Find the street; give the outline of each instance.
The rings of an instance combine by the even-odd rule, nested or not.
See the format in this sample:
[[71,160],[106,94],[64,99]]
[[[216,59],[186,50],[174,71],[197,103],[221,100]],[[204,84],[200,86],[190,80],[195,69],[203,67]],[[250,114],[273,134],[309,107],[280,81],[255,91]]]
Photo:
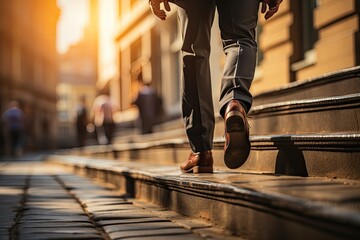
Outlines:
[[[176,213],[154,205],[137,201],[126,195],[121,195],[113,190],[94,183],[87,179],[68,172],[60,166],[40,161],[41,156],[36,155],[15,159],[3,159],[0,163],[0,210],[1,214],[0,227],[0,239],[123,239],[204,239],[193,231],[197,229],[208,229],[212,226],[204,222],[188,219]],[[205,233],[205,238],[217,239]]]

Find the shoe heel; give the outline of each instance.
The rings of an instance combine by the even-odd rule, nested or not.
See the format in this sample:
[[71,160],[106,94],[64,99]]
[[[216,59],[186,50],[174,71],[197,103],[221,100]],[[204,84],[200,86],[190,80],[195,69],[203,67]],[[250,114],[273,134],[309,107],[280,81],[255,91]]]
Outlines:
[[213,173],[213,166],[195,166],[193,169],[193,173]]

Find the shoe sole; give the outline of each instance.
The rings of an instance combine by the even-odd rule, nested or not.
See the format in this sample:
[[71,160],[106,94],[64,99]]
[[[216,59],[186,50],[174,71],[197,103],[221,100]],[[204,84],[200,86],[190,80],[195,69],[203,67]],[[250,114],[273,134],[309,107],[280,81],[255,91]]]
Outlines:
[[240,112],[232,112],[227,116],[226,125],[226,133],[229,135],[228,146],[225,148],[224,159],[225,164],[228,168],[233,169],[241,167],[246,161],[250,153],[251,145],[248,137],[245,131],[245,125],[244,121],[240,115],[239,117]]
[[195,173],[193,174],[202,173],[213,173],[213,166],[196,166],[188,170],[181,170],[182,173]]

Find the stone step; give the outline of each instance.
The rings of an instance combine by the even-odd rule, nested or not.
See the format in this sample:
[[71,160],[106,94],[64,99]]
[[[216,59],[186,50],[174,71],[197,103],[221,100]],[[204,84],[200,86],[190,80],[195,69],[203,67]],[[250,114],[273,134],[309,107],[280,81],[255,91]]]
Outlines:
[[[346,95],[333,97],[297,100],[260,105],[252,108],[248,115],[248,119],[251,129],[251,134],[256,135],[281,134],[323,133],[352,132],[359,131],[360,127],[360,102],[360,93]],[[216,123],[215,136],[222,136],[224,132],[224,124],[222,119],[218,118]]]
[[[266,104],[253,107],[249,114],[249,123],[251,127],[251,135],[257,135],[282,134],[297,134],[320,133],[355,132],[360,129],[360,101],[360,93],[346,95],[333,97],[299,100]],[[124,135],[116,138],[116,143],[127,143],[140,142],[145,143],[151,141],[160,141],[164,139],[182,138],[186,137],[183,125],[180,120],[173,121],[174,129],[168,129],[164,128],[164,131],[158,131],[152,134],[141,135],[137,134]],[[216,117],[215,136],[220,138],[224,133],[224,125],[222,117]]]
[[204,219],[237,235],[246,239],[360,239],[360,181],[351,180],[311,177],[300,177],[263,173],[225,171],[218,167],[213,174],[181,174],[177,166],[171,165],[159,166],[155,164],[98,159],[67,155],[68,156],[58,156],[54,155],[47,158],[50,163],[66,166],[78,174],[96,179],[116,186],[120,193],[130,194],[136,199],[140,199],[175,211],[183,215]]
[[[252,128],[252,134],[278,134],[327,132],[328,133],[358,131],[360,128],[358,119],[360,115],[359,109],[360,101],[360,66],[357,66],[326,74],[310,79],[295,82],[276,90],[262,93],[254,96],[254,102],[253,107],[249,114],[250,118],[249,121]],[[181,117],[171,121],[156,125],[154,134],[143,135],[133,134],[137,131],[125,132],[121,132],[116,139],[117,143],[132,142],[144,142],[164,139],[165,138],[184,137],[185,133]],[[218,137],[223,135],[224,131],[223,119],[217,114],[214,135]]]
[[[243,171],[259,171],[274,174],[281,174],[301,176],[324,177],[356,179],[360,179],[360,134],[356,131],[355,133],[333,134],[299,134],[277,135],[256,135],[250,136],[251,146],[251,152],[248,160],[240,169]],[[90,156],[95,157],[103,157],[128,161],[145,162],[155,164],[169,164],[174,163],[179,164],[186,160],[190,151],[189,145],[186,139],[166,139],[159,141],[140,143],[117,144],[106,146],[91,146],[80,149],[74,149],[65,153]],[[223,160],[223,154],[224,138],[217,138],[214,141],[213,155],[216,167],[225,167]]]
[[251,128],[251,133],[256,135],[261,134],[318,133],[352,132],[360,130],[360,124],[358,120],[360,117],[360,93],[355,94],[325,98],[300,100],[262,105],[252,109],[249,115],[249,121]]
[[360,92],[360,65],[355,67],[349,68],[325,74],[309,79],[301,81],[297,81],[287,85],[279,89],[266,92],[254,96],[254,106],[257,106],[272,103],[288,101],[299,100],[314,98],[321,98],[353,94]]

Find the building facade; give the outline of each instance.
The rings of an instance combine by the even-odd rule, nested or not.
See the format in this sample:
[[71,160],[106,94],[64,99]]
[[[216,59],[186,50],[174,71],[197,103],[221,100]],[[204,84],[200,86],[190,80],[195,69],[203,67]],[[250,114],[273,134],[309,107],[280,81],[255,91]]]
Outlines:
[[[19,0],[0,0],[0,112],[3,113],[6,109],[8,103],[12,100],[18,100],[25,113],[26,119],[26,139],[27,147],[33,149],[44,149],[56,147],[56,132],[57,128],[56,111],[56,98],[55,89],[58,77],[58,71],[56,45],[56,26],[59,16],[59,10],[55,0],[44,1],[40,0],[25,1]],[[5,145],[4,138],[1,144],[3,151]]]
[[71,46],[67,52],[59,56],[59,82],[57,86],[57,94],[58,100],[57,104],[58,118],[58,142],[60,148],[64,148],[77,146],[76,139],[77,139],[76,130],[76,120],[77,108],[81,102],[81,98],[85,97],[85,105],[89,118],[92,105],[96,95],[96,81],[98,77],[98,52],[97,48],[98,44],[98,0],[89,0],[89,23],[84,29],[84,34],[82,40]]
[[[360,64],[359,44],[359,1],[353,0],[311,0],[307,1],[283,1],[279,11],[274,17],[267,21],[259,13],[258,38],[258,64],[251,91],[254,95],[280,88],[292,82],[305,80],[323,74],[341,69],[355,66]],[[111,43],[112,56],[106,59],[100,57],[99,64],[105,64],[108,68],[100,68],[99,74],[107,77],[100,78],[98,86],[108,86],[113,99],[117,101],[122,111],[122,119],[130,119],[136,115],[134,108],[131,103],[138,90],[138,84],[136,80],[137,73],[141,70],[146,81],[151,82],[163,98],[165,110],[168,116],[180,116],[181,60],[180,54],[181,44],[181,38],[177,21],[176,6],[172,5],[172,9],[166,21],[161,21],[153,16],[146,1],[140,0],[110,0],[100,3],[106,8],[112,9],[111,18],[113,29],[106,37],[100,30],[100,34]],[[212,49],[210,62],[212,69],[213,96],[215,104],[219,98],[219,87],[224,59],[219,31],[216,18],[212,31]],[[109,13],[105,11],[100,18]],[[216,112],[219,106],[215,105]],[[102,48],[100,43],[100,52]]]
[[283,1],[279,13],[267,22],[260,17],[260,23],[262,28],[259,38],[259,45],[262,56],[262,59],[257,69],[259,73],[252,87],[252,92],[256,94],[278,88],[291,82],[304,80],[341,69],[360,65],[360,56],[359,52],[360,44],[359,31],[360,5],[359,1],[353,0],[335,1],[337,0],[311,0],[307,1]]

